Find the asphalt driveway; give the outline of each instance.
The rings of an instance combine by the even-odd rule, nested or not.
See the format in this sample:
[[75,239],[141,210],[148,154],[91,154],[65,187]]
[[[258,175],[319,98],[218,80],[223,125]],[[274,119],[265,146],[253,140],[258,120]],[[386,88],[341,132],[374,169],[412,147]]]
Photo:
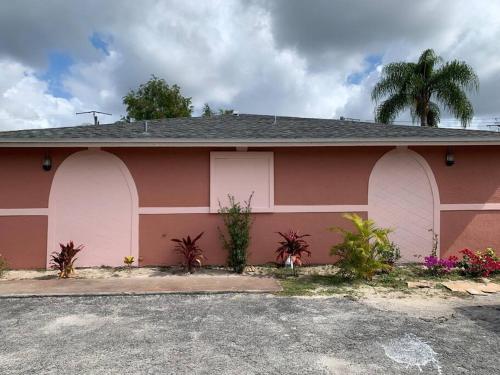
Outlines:
[[500,372],[500,306],[475,306],[458,309],[448,318],[422,319],[399,312],[383,311],[360,302],[336,298],[315,299],[305,298],[288,298],[265,295],[221,294],[205,295],[118,296],[0,299],[0,374],[90,373],[107,374],[309,374],[421,374],[420,369],[426,374],[493,374]]

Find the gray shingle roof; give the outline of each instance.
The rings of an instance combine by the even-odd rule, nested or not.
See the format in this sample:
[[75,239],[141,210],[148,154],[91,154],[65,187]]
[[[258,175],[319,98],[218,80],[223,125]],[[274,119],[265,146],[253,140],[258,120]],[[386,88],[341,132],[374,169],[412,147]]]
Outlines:
[[0,143],[22,143],[70,142],[83,141],[91,143],[107,142],[116,143],[181,142],[205,142],[216,141],[221,143],[250,142],[292,142],[296,143],[317,141],[328,143],[338,143],[360,141],[405,141],[418,140],[422,142],[450,141],[455,140],[500,142],[500,133],[488,131],[440,128],[424,128],[417,126],[390,125],[327,119],[287,117],[276,117],[264,115],[242,115],[231,115],[215,116],[208,118],[183,118],[148,121],[148,132],[144,132],[144,122],[122,123],[41,129],[0,132]]

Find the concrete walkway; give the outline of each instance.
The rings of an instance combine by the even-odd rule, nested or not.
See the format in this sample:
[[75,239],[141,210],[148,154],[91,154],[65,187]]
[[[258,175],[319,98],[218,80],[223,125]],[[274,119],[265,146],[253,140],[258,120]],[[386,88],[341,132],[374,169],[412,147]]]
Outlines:
[[139,278],[95,279],[77,279],[25,280],[0,281],[0,297],[58,296],[105,295],[140,294],[196,293],[248,292],[259,293],[267,292],[271,293],[281,291],[281,287],[277,280],[265,277],[239,276],[174,276]]

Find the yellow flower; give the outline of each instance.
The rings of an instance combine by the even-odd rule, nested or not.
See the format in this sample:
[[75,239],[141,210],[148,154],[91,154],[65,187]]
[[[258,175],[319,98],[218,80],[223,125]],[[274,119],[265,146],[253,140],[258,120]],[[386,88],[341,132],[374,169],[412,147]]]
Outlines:
[[133,264],[135,259],[134,256],[125,256],[124,259],[124,263],[127,265],[131,265]]

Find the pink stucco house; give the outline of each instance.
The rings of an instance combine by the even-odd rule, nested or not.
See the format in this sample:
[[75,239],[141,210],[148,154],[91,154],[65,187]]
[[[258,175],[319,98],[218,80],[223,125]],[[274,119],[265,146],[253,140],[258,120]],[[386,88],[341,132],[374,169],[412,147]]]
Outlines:
[[328,249],[339,240],[338,234],[328,231],[327,227],[347,225],[341,213],[353,211],[374,219],[379,225],[395,228],[392,238],[401,248],[404,261],[411,261],[432,251],[433,233],[438,234],[441,256],[451,255],[463,248],[500,247],[500,133],[468,130],[425,128],[331,120],[249,115],[226,115],[207,118],[190,118],[149,121],[147,128],[143,122],[4,132],[0,134],[0,250],[12,268],[45,268],[48,263],[48,255],[58,248],[58,243],[72,240],[86,247],[79,257],[78,266],[121,265],[124,255],[134,255],[141,265],[177,264],[179,259],[172,249],[171,238],[206,232],[201,242],[210,264],[224,264],[227,256],[220,243],[217,228],[222,223],[217,213],[218,201],[226,202],[228,192],[243,201],[254,191],[253,206],[254,216],[250,262],[256,264],[273,261],[278,238],[275,232],[292,228],[311,235],[312,263],[332,262]]

